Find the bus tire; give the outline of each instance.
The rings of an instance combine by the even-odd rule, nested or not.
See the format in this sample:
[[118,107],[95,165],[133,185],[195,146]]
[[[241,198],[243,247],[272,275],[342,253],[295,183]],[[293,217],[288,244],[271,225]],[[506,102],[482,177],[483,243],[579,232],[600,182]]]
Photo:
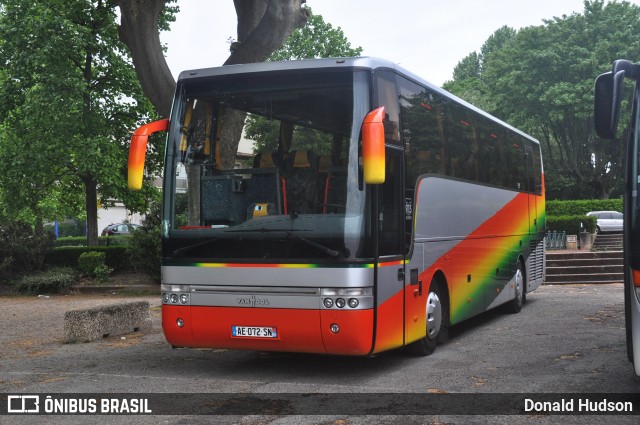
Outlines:
[[520,312],[524,303],[525,297],[525,277],[522,264],[519,260],[517,268],[514,278],[515,288],[515,294],[514,299],[505,304],[505,309],[507,313],[515,314]]
[[425,356],[433,353],[438,343],[447,340],[450,320],[449,317],[449,308],[447,299],[438,280],[434,278],[430,285],[426,305],[426,333],[425,337],[408,345],[407,350],[409,353],[420,356]]

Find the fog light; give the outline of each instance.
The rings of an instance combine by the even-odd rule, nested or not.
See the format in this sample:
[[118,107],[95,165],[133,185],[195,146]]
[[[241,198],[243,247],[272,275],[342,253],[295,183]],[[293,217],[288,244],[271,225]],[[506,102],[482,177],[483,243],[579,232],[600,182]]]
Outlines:
[[338,324],[333,323],[335,324],[331,324],[330,329],[332,333],[337,334],[340,330]]
[[350,298],[348,301],[348,304],[350,308],[357,308],[359,304],[359,303],[358,299],[354,298]]
[[333,300],[329,298],[325,298],[323,302],[323,305],[327,308],[331,308],[333,305]]
[[163,302],[165,303],[169,303],[169,294],[165,293],[163,293],[162,298]]
[[179,318],[178,318],[176,322],[178,327],[182,328],[184,326],[184,322],[183,319]]
[[178,295],[176,294],[171,294],[170,299],[171,303],[175,304],[178,303]]
[[181,294],[180,297],[180,302],[183,304],[187,304],[188,300],[188,295],[186,294]]
[[345,307],[346,303],[346,302],[343,298],[339,298],[337,299],[336,299],[335,303],[338,308],[342,308]]

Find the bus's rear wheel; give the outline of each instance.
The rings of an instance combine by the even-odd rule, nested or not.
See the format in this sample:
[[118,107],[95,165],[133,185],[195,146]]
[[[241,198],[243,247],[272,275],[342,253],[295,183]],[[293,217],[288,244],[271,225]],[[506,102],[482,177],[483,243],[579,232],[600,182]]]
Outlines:
[[448,303],[438,281],[435,279],[431,282],[426,304],[426,337],[412,343],[407,346],[407,351],[413,354],[424,356],[431,354],[436,348],[438,341],[446,340],[448,335],[449,319]]
[[507,303],[505,306],[506,312],[514,314],[520,312],[525,301],[525,277],[523,269],[521,262],[518,262],[516,273],[514,277],[515,293],[514,299]]

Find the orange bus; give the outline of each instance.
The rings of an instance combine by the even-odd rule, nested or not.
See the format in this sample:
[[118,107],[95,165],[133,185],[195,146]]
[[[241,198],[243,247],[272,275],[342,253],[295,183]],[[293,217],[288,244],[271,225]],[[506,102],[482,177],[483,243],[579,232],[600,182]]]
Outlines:
[[[129,184],[133,189],[141,187],[147,137],[156,131],[167,131],[162,230],[162,322],[167,341],[174,347],[201,347],[355,355],[370,355],[402,346],[420,355],[430,354],[446,335],[449,327],[499,305],[518,313],[530,292],[543,282],[545,213],[543,171],[539,142],[388,61],[371,58],[346,58],[249,64],[188,71],[180,75],[170,118],[141,127],[133,137],[129,163]],[[238,155],[238,143],[243,134],[261,134],[251,157]]]

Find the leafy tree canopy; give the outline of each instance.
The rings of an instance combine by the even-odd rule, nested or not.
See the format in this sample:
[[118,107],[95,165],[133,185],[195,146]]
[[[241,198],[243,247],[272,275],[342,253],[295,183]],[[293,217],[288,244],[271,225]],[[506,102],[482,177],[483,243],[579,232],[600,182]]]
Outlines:
[[[134,195],[125,190],[126,161],[129,135],[140,119],[147,120],[153,111],[141,90],[126,49],[118,37],[115,8],[112,2],[80,0],[4,0],[0,13],[0,60],[3,65],[0,82],[0,157],[5,169],[0,175],[0,184],[5,211],[11,216],[28,215],[39,229],[44,219],[57,219],[69,215],[85,215],[88,222],[89,243],[97,243],[97,206],[99,193],[105,205],[109,199],[125,199],[129,207],[136,210],[145,210],[144,196]],[[150,170],[157,169],[159,162],[152,154],[148,165]]]
[[598,138],[593,129],[593,84],[596,76],[609,70],[613,61],[620,58],[640,61],[640,7],[625,1],[586,0],[583,12],[546,20],[543,25],[525,28],[516,32],[504,26],[486,41],[480,54],[473,53],[462,60],[456,68],[453,81],[446,83],[445,88],[538,138],[542,143],[548,194],[549,198],[581,196],[608,198],[619,190],[622,179],[622,151],[620,143],[611,143]]

